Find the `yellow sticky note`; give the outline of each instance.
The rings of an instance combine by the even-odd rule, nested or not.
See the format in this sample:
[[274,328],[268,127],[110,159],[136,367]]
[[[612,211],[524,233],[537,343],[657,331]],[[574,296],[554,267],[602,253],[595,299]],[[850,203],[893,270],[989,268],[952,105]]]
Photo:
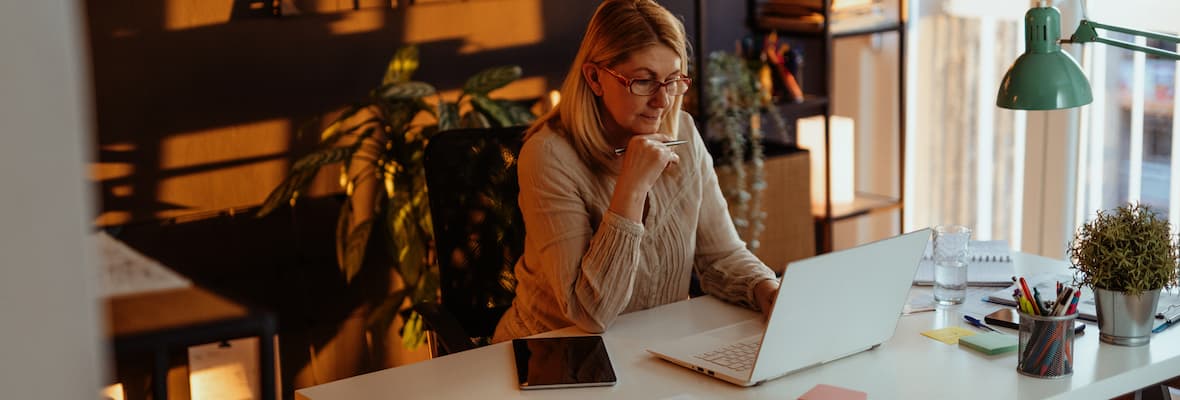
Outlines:
[[967,336],[975,335],[976,331],[969,330],[961,327],[953,326],[944,328],[926,331],[921,333],[923,335],[950,345],[954,345],[958,343],[959,338]]

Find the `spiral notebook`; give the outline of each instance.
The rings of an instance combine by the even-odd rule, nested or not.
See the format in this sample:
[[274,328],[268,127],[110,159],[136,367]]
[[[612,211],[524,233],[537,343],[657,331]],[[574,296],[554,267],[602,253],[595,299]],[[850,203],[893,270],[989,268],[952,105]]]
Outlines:
[[[968,286],[1011,286],[1014,269],[1011,253],[1006,240],[995,240],[985,241],[971,240],[968,246],[969,251],[968,262]],[[920,263],[913,282],[916,285],[933,285],[933,275],[934,265],[932,257],[932,246],[928,245],[926,251]]]

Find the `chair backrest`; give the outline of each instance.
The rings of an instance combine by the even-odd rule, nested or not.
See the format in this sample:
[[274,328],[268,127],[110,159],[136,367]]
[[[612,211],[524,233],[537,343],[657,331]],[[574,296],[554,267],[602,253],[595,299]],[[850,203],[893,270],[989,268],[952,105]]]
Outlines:
[[517,202],[519,187],[517,176],[517,157],[522,145],[524,127],[461,129],[441,132],[432,137],[425,151],[424,163],[439,267],[442,307],[455,318],[471,338],[490,338],[499,319],[511,304],[515,291],[514,265],[523,252],[524,238],[524,224]]

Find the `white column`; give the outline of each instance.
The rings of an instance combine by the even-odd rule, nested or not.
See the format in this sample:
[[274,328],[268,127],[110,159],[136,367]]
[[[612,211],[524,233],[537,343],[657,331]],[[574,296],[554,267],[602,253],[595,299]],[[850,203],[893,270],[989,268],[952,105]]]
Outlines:
[[0,213],[3,229],[0,235],[0,332],[0,387],[5,399],[97,399],[105,369],[99,317],[97,257],[87,238],[94,216],[87,161],[91,153],[91,97],[84,36],[85,22],[80,15],[81,1],[0,1],[0,121],[5,144],[0,147],[0,182],[5,183]]

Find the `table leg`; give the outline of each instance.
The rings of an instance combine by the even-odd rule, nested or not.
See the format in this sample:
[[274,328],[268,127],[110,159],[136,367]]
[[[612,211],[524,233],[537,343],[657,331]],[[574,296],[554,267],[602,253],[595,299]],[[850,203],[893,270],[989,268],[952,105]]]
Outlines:
[[276,399],[275,347],[274,334],[273,330],[265,330],[260,337],[259,346],[260,390],[262,400],[272,400]]
[[154,349],[154,358],[152,378],[152,384],[153,400],[166,400],[168,396],[167,387],[168,372],[170,365],[169,353],[167,348],[163,346],[159,346]]

